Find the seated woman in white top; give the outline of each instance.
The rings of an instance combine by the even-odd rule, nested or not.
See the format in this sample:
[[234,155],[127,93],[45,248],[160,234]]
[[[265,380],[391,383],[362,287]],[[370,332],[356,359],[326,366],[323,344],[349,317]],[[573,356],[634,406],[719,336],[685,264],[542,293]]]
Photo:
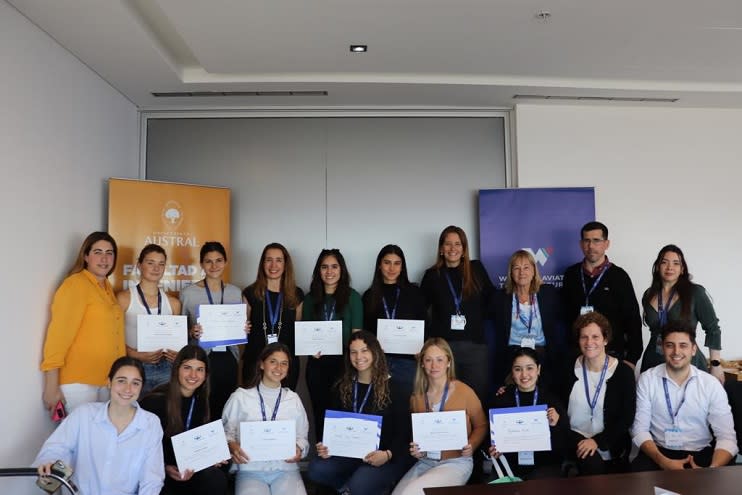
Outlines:
[[[281,387],[281,382],[287,375],[291,360],[290,351],[285,344],[278,342],[265,346],[258,357],[255,374],[247,389],[239,388],[231,396],[224,407],[223,422],[232,460],[238,467],[235,491],[235,495],[307,495],[297,464],[308,452],[308,421],[304,407],[298,395],[289,389]],[[252,461],[250,457],[254,454],[240,444],[240,423],[252,421],[268,421],[294,420],[296,424],[296,442],[295,455],[287,460]]]
[[164,483],[164,465],[161,441],[163,433],[158,417],[140,408],[136,401],[139,396],[145,376],[142,364],[137,360],[130,357],[121,357],[114,362],[109,373],[110,401],[83,404],[74,410],[47,439],[33,463],[41,476],[50,474],[52,464],[59,459],[74,470],[72,479],[83,494],[121,494],[158,495]]
[[138,315],[180,315],[181,303],[177,298],[168,295],[158,286],[165,272],[167,257],[165,250],[157,244],[148,244],[141,251],[138,258],[137,265],[140,275],[139,283],[117,293],[116,296],[120,306],[125,312],[125,328],[126,354],[143,362],[146,378],[142,391],[143,395],[157,386],[169,381],[173,362],[179,349],[165,349],[147,352],[140,352],[137,348],[137,329]]

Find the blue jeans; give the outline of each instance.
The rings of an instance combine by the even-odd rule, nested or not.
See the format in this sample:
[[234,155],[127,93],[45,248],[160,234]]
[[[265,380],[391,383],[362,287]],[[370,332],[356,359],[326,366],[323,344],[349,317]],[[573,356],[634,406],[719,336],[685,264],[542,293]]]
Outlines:
[[140,395],[142,396],[159,385],[168,382],[170,379],[172,366],[170,362],[163,358],[158,363],[154,364],[143,363],[145,374],[145,381]]
[[333,456],[326,459],[317,457],[312,460],[308,469],[308,476],[312,481],[329,486],[339,491],[346,486],[352,495],[377,495],[389,492],[397,481],[402,478],[409,468],[410,464],[407,459],[393,459],[379,467],[375,467],[365,463],[361,459]]
[[399,357],[395,355],[388,355],[387,360],[391,376],[390,383],[393,392],[400,394],[399,397],[403,398],[406,405],[409,401],[409,398],[412,394],[416,370],[416,360],[405,357]]

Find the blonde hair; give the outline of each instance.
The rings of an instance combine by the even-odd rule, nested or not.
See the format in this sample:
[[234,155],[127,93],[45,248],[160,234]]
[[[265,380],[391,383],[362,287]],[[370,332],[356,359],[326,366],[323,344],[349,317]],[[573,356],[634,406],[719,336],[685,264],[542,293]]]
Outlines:
[[451,348],[445,339],[438,337],[434,337],[427,340],[422,347],[416,358],[417,368],[414,383],[413,394],[423,396],[426,392],[429,384],[428,379],[423,366],[423,361],[427,350],[434,346],[440,348],[448,358],[449,364],[447,371],[447,379],[449,382],[456,379],[454,357]]
[[534,256],[528,251],[522,249],[513,253],[510,258],[508,264],[508,273],[505,285],[506,292],[509,294],[513,294],[515,287],[515,283],[512,276],[512,271],[516,262],[526,259],[533,266],[534,275],[529,288],[529,293],[533,294],[537,293],[543,283]]

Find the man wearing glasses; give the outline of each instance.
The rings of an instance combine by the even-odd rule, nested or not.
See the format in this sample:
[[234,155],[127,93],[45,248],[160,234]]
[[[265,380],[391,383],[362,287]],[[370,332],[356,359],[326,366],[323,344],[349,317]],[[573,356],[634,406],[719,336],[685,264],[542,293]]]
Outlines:
[[567,268],[563,280],[563,293],[567,322],[571,325],[579,315],[592,311],[596,311],[606,316],[611,324],[613,338],[608,345],[608,350],[611,355],[634,364],[639,360],[643,350],[641,330],[642,326],[639,307],[631,280],[626,271],[610,261],[605,253],[610,245],[607,226],[599,222],[593,221],[582,226],[580,244],[584,257],[582,261]]

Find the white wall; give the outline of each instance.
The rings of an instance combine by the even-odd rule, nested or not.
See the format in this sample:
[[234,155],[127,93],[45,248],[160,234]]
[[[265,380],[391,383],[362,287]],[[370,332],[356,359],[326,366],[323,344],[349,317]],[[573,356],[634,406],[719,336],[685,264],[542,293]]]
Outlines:
[[[109,176],[138,177],[138,109],[4,1],[0,1],[0,105],[3,117],[0,121],[0,143],[2,170],[0,185],[0,207],[4,237],[0,250],[5,269],[0,287],[0,312],[3,316],[2,333],[4,355],[1,361],[3,381],[2,420],[0,424],[0,467],[28,466],[52,427],[41,403],[42,373],[38,370],[52,294],[72,262],[82,240],[88,232],[106,228],[106,180]],[[39,493],[32,479],[0,479],[0,493]]]
[[[611,241],[609,257],[629,272],[639,298],[651,281],[651,266],[660,248],[667,243],[676,243],[683,250],[695,281],[705,286],[712,296],[722,330],[722,357],[742,358],[742,313],[733,309],[740,301],[739,283],[733,279],[740,270],[740,258],[736,251],[742,243],[742,231],[740,227],[742,168],[740,141],[742,134],[742,110],[649,108],[645,107],[597,106],[518,105],[515,112],[518,165],[517,179],[519,187],[574,186],[596,186],[596,218],[607,224]],[[579,238],[579,226],[575,226],[575,243]]]

